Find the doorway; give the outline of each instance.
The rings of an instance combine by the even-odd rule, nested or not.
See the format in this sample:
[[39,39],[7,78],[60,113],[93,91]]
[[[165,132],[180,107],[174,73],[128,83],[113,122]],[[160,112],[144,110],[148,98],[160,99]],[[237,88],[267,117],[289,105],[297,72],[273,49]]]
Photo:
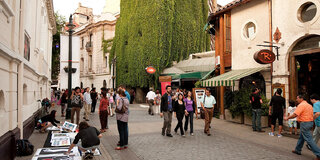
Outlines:
[[300,94],[306,96],[307,100],[309,100],[309,96],[314,93],[320,95],[320,39],[320,35],[311,35],[299,41],[293,48],[292,52],[290,53],[289,68],[290,75],[289,80],[290,92],[290,99],[295,101],[296,96]]

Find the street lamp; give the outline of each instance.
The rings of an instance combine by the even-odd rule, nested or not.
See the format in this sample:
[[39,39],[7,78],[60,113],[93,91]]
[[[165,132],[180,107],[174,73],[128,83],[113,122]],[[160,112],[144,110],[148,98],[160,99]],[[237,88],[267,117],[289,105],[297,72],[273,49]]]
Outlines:
[[72,85],[72,34],[74,31],[75,25],[73,23],[72,15],[70,15],[69,20],[69,24],[67,24],[68,29],[67,31],[69,34],[69,47],[68,64],[68,105],[66,111],[66,119],[70,119],[71,117],[71,101]]
[[112,72],[113,76],[112,74],[113,88],[114,92],[115,90],[115,83],[114,82],[116,77],[115,77],[114,73],[115,69],[114,71],[116,60],[116,58],[113,58],[112,62],[113,68],[112,66],[113,71]]

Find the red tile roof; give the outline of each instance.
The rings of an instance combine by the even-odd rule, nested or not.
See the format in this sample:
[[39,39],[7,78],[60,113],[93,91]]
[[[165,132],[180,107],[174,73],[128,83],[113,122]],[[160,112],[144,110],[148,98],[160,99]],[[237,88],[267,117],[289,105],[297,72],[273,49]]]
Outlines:
[[232,9],[233,8],[239,6],[243,4],[245,4],[251,1],[252,0],[235,0],[231,2],[224,6],[219,8],[214,14],[215,15],[217,15],[225,12]]

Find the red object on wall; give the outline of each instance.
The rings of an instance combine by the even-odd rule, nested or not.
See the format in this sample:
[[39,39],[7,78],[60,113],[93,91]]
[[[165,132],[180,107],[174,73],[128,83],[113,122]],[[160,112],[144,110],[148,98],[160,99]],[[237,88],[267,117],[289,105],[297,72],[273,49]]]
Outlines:
[[150,74],[154,74],[156,71],[157,70],[153,67],[151,66],[147,66],[149,67],[145,68],[146,72]]
[[262,64],[266,64],[273,63],[275,60],[275,54],[271,51],[266,49],[262,49],[264,50],[261,50],[255,53],[254,56],[254,60],[259,63]]
[[161,94],[163,95],[166,91],[166,86],[171,85],[171,82],[161,82]]

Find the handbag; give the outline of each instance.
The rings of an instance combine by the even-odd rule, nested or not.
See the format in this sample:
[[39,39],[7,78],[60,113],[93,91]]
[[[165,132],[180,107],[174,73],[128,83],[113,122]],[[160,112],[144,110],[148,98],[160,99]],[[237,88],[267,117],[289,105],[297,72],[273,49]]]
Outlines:
[[57,104],[57,105],[61,105],[61,99],[60,99]]
[[118,107],[116,107],[115,112],[120,114],[124,114],[127,110],[127,108],[124,103],[124,101],[121,97],[122,103],[121,109],[118,109]]

